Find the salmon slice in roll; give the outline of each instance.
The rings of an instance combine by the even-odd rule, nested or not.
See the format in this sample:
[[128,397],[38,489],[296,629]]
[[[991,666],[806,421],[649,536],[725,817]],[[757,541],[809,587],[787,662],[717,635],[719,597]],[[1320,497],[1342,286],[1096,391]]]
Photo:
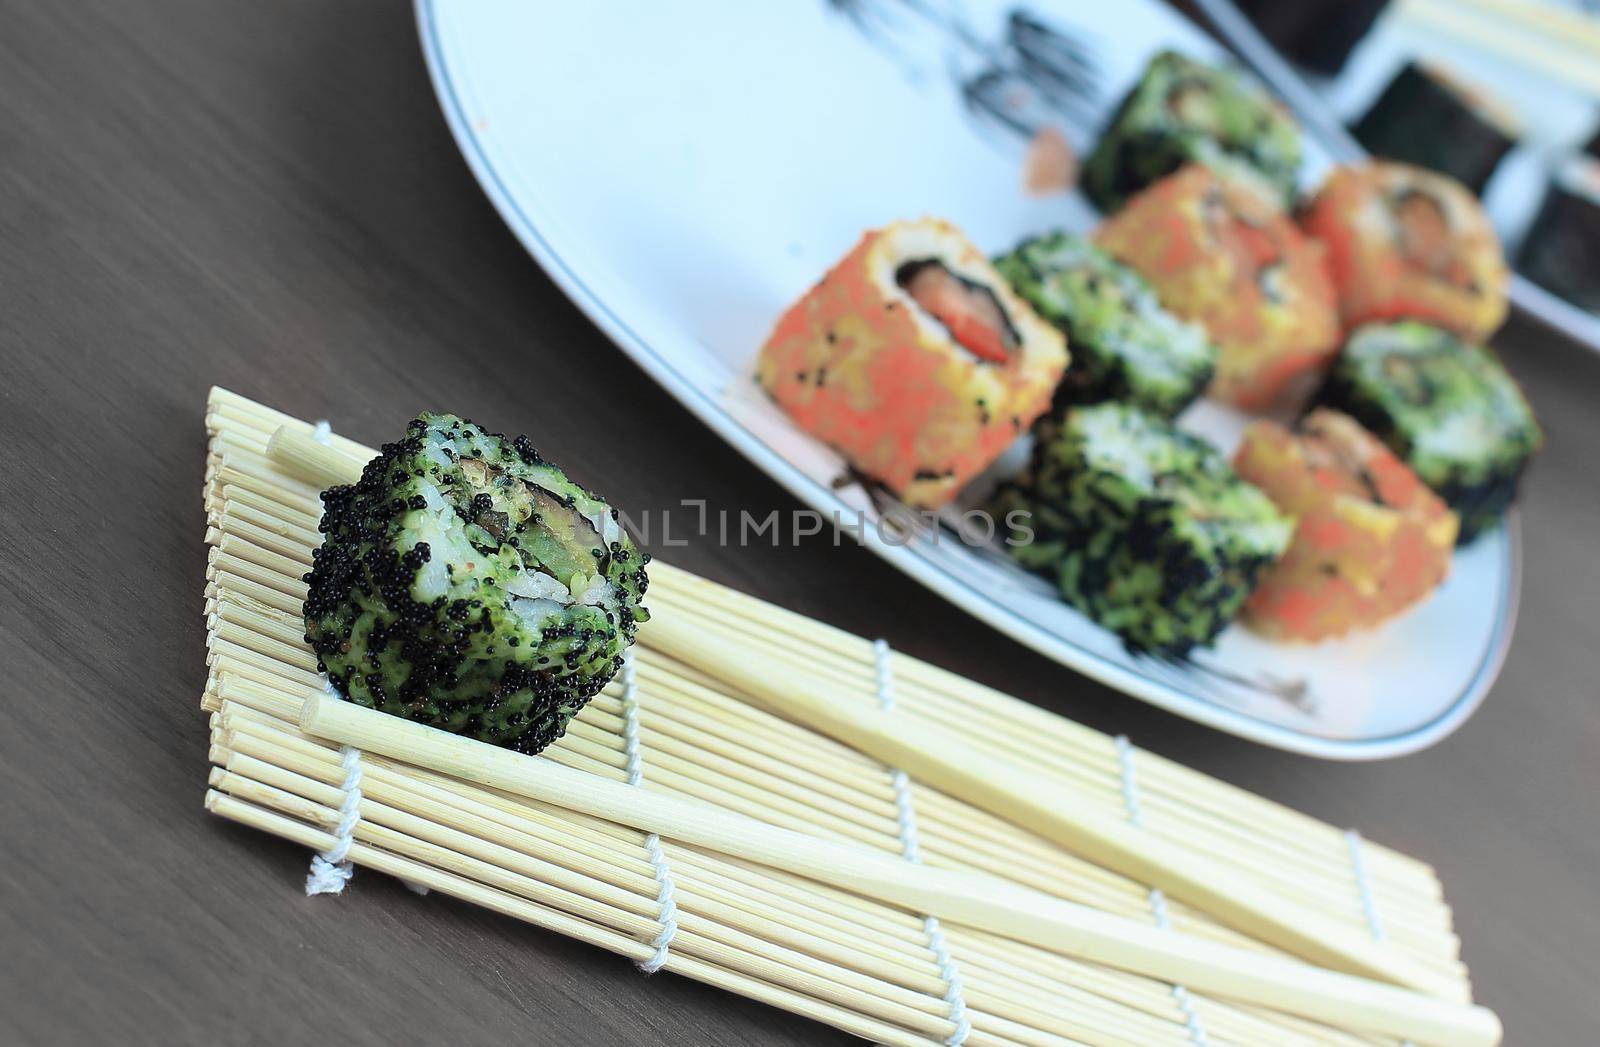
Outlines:
[[759,354],[756,379],[803,430],[835,448],[854,468],[914,507],[936,508],[950,501],[961,487],[986,468],[1047,409],[1069,359],[1064,336],[1031,309],[956,228],[938,219],[898,222],[869,233],[782,316]]

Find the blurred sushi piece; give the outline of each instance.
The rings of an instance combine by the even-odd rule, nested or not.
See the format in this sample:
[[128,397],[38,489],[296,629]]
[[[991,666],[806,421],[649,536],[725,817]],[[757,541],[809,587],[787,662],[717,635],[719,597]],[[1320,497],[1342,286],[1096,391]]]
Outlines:
[[1047,407],[1069,359],[1063,336],[1015,295],[987,259],[947,222],[925,219],[896,223],[866,234],[857,246],[784,313],[758,355],[757,380],[800,427],[836,449],[856,470],[881,483],[910,505],[935,509],[951,499],[961,486],[992,463]]
[[1211,67],[1170,50],[1157,53],[1115,112],[1084,166],[1081,184],[1088,198],[1104,213],[1114,212],[1133,194],[1190,163],[1204,164],[1229,177],[1249,181],[1284,206],[1293,200],[1302,154],[1299,130],[1288,110],[1244,71],[1231,67]]
[[1320,407],[1304,417],[1293,432],[1270,420],[1257,420],[1246,430],[1232,463],[1240,477],[1264,491],[1279,509],[1297,521],[1287,552],[1264,575],[1244,607],[1245,622],[1273,640],[1317,641],[1376,625],[1421,601],[1442,582],[1448,571],[1458,527],[1457,517],[1390,449],[1346,414]]
[[1261,491],[1239,479],[1221,454],[1205,442],[1136,407],[1111,402],[1071,408],[1041,424],[1029,471],[997,493],[993,512],[1010,526],[1011,555],[1023,566],[1052,578],[1067,601],[1099,624],[1117,633],[1132,650],[1170,657],[1185,657],[1197,646],[1208,645],[1237,614],[1260,574],[1286,549],[1294,525]]
[[1181,317],[1201,323],[1220,350],[1211,394],[1246,408],[1265,407],[1280,395],[1293,378],[1317,370],[1337,349],[1340,335],[1333,290],[1320,246],[1305,237],[1273,202],[1243,184],[1222,179],[1204,166],[1191,165],[1149,187],[1103,223],[1094,237],[1100,247],[1141,274],[1153,286],[1162,304]]
[[1301,227],[1326,245],[1330,270],[1338,290],[1340,314],[1347,328],[1370,321],[1406,318],[1423,320],[1452,331],[1468,341],[1483,341],[1499,327],[1507,315],[1507,270],[1499,240],[1478,201],[1465,188],[1448,177],[1406,164],[1376,161],[1364,165],[1335,168],[1302,216]]
[[1521,134],[1516,121],[1503,105],[1436,64],[1413,61],[1405,65],[1352,129],[1361,144],[1378,157],[1415,164],[1452,177],[1476,194],[1481,194],[1501,159],[1516,143]]
[[1015,291],[1067,337],[1073,357],[1055,395],[1056,407],[1119,399],[1166,418],[1176,416],[1202,392],[1214,372],[1217,352],[1200,326],[1179,319],[1162,307],[1146,280],[1083,238],[1058,232],[1029,239],[993,263]]
[[1446,331],[1417,322],[1365,325],[1352,333],[1318,397],[1319,403],[1349,414],[1384,442],[1460,516],[1459,542],[1464,544],[1494,526],[1512,501],[1525,466],[1542,443],[1542,432],[1520,388],[1492,353],[1484,347],[1462,342]]
[[[1543,204],[1524,239],[1518,259],[1518,268],[1525,276],[1576,305],[1600,314],[1600,160],[1583,153],[1571,158],[1559,168]],[[1600,151],[1600,135],[1591,146]]]

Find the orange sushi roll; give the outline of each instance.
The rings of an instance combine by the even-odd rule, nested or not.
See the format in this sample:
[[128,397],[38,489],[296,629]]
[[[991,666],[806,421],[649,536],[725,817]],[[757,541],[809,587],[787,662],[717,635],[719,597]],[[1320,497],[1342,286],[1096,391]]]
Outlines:
[[1240,477],[1262,489],[1280,510],[1298,520],[1288,550],[1264,576],[1244,606],[1244,619],[1252,628],[1274,639],[1317,641],[1378,624],[1419,602],[1443,581],[1448,571],[1458,525],[1457,516],[1384,444],[1347,415],[1322,407],[1308,414],[1293,433],[1272,421],[1255,421],[1246,432],[1234,458],[1234,468]]
[[1347,328],[1371,321],[1413,318],[1444,328],[1469,341],[1483,342],[1506,318],[1508,270],[1498,238],[1478,201],[1467,189],[1450,177],[1399,162],[1375,161],[1364,165],[1338,168],[1328,178],[1302,216],[1301,227],[1326,245],[1331,272],[1337,288],[1341,317]]
[[1261,408],[1273,401],[1296,376],[1315,370],[1336,352],[1340,335],[1333,290],[1320,247],[1303,236],[1286,215],[1266,197],[1243,182],[1224,180],[1205,167],[1190,165],[1149,187],[1102,224],[1095,236],[1099,246],[1146,277],[1167,309],[1203,325],[1221,351],[1210,394],[1247,408]]
[[908,504],[933,509],[949,501],[964,484],[991,464],[1047,407],[1069,360],[1064,337],[1017,297],[980,251],[947,222],[925,218],[868,232],[854,249],[784,313],[758,355],[757,380],[799,426],[839,451],[857,470],[883,484]]

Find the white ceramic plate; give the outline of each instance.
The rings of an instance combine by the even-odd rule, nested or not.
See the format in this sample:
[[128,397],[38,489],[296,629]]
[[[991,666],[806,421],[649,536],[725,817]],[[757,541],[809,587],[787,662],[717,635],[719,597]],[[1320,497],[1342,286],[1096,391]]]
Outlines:
[[[443,110],[471,167],[512,231],[574,301],[653,377],[735,447],[823,515],[867,513],[866,545],[968,612],[1069,667],[1183,716],[1283,749],[1332,758],[1371,759],[1415,751],[1446,735],[1472,712],[1498,672],[1513,625],[1519,551],[1514,522],[1460,552],[1449,580],[1427,603],[1381,629],[1343,641],[1307,646],[1273,645],[1236,626],[1190,665],[1137,657],[995,551],[967,547],[947,531],[925,529],[908,543],[879,537],[873,503],[859,487],[833,488],[842,464],[753,390],[751,361],[778,313],[872,226],[925,213],[950,218],[984,249],[998,251],[1051,226],[1087,230],[1095,216],[1077,196],[1030,200],[1019,191],[1023,137],[967,103],[962,87],[994,63],[1006,61],[1008,3],[846,0],[766,4],[709,2],[534,5],[516,0],[418,0],[422,42]],[[1215,43],[1154,0],[1111,4],[1038,4],[1033,11],[1093,50],[1101,91],[1082,113],[1058,110],[1073,145],[1085,150],[1105,113],[1156,48],[1170,45],[1202,58],[1220,55]],[[1226,445],[1242,422],[1226,409],[1202,404],[1183,420]],[[1312,179],[1328,161],[1319,153],[1306,166]],[[997,97],[1018,101],[1014,83]]]

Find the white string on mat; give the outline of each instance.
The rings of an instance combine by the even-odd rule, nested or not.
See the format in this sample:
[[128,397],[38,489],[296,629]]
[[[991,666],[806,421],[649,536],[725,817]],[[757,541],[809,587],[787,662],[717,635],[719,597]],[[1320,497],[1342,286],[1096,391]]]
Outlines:
[[[313,857],[306,881],[306,895],[340,894],[353,875],[353,866],[347,858],[355,827],[359,822],[361,767],[361,750],[346,745],[341,747],[341,764],[346,773],[341,788],[345,795],[340,809],[341,817],[335,832],[336,841],[334,847]],[[332,440],[331,423],[324,419],[314,423],[311,438],[319,444],[330,445]],[[324,692],[340,701],[345,699],[332,685],[326,674],[321,675]],[[425,896],[431,892],[425,885],[403,880],[403,884],[414,893]]]
[[[340,749],[342,767],[344,776],[340,787],[344,795],[339,809],[340,817],[334,831],[335,843],[329,849],[313,856],[305,885],[306,896],[341,893],[353,874],[353,866],[348,857],[355,829],[360,820],[362,767],[360,750],[345,744]],[[325,692],[333,697],[340,697],[324,673],[321,683]]]
[[[340,788],[344,794],[340,809],[340,819],[334,831],[335,844],[326,851],[313,856],[305,887],[307,896],[341,893],[353,874],[353,866],[347,857],[360,816],[362,766],[360,750],[345,744],[340,750],[344,777]],[[331,424],[326,420],[318,420],[313,427],[312,439],[321,444],[330,444],[332,435]],[[326,674],[322,674],[321,681],[324,692],[333,697],[342,699]]]
[[[646,974],[652,974],[661,969],[667,961],[672,941],[677,931],[675,888],[658,834],[651,832],[645,838],[645,847],[658,887],[657,900],[659,907],[658,922],[661,929],[652,943],[654,951],[651,956],[637,963],[637,967]],[[643,778],[639,736],[639,705],[633,652],[630,648],[624,652],[621,679],[623,687],[622,703],[624,712],[623,734],[627,779],[631,786],[642,787]]]
[[1387,936],[1378,913],[1364,852],[1364,840],[1356,829],[1347,829],[1344,836],[1364,917],[1374,941],[1384,942]]
[[[1121,790],[1128,822],[1136,828],[1144,828],[1139,786],[1133,757],[1134,748],[1126,735],[1117,735],[1114,740],[1117,752],[1121,782]],[[1198,1047],[1207,1047],[1208,1039],[1202,1022],[1194,1007],[1192,997],[1184,985],[1173,983],[1171,993],[1184,1018],[1191,1043]],[[1166,931],[1173,930],[1164,893],[1159,888],[1151,887],[1148,894],[1148,901],[1157,926]]]
[[[948,1006],[948,1018],[954,1026],[952,1034],[944,1041],[948,1047],[960,1047],[969,1037],[971,1030],[959,970],[951,955],[939,921],[933,915],[925,915],[923,925],[928,946],[939,969],[939,975],[947,988],[942,998]],[[904,859],[915,864],[921,861],[910,779],[901,769],[891,767],[891,780],[896,805],[899,836]],[[876,694],[879,706],[884,712],[893,711],[895,704],[891,649],[885,640],[877,639],[873,645],[875,662]]]
[[[1387,935],[1378,913],[1375,895],[1365,855],[1365,840],[1354,828],[1346,830],[1344,837],[1363,915],[1373,939],[1381,944],[1387,940]],[[1404,1041],[1400,1047],[1412,1047],[1411,1041]]]

